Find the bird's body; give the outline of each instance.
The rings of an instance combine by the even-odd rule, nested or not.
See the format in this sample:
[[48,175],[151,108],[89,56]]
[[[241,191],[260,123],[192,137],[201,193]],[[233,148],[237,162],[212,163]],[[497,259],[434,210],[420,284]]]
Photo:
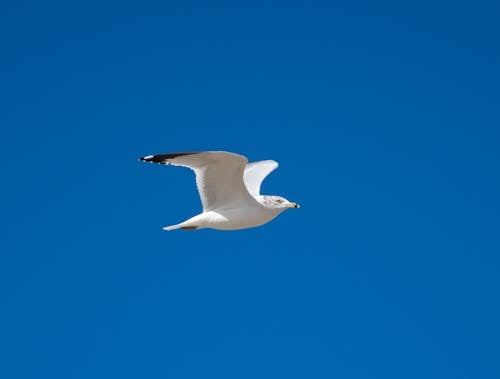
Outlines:
[[299,207],[298,205],[278,196],[272,196],[260,195],[260,186],[265,177],[279,165],[275,161],[269,160],[247,164],[247,158],[237,154],[226,152],[200,152],[198,153],[179,153],[155,155],[151,155],[141,158],[142,161],[188,167],[195,171],[197,185],[203,207],[203,212],[181,223],[163,228],[167,230],[181,229],[188,230],[194,230],[204,228],[210,228],[222,230],[233,230],[249,228],[259,226],[270,221],[286,209]]
[[179,227],[187,230],[191,229],[210,228],[221,230],[233,230],[249,228],[259,226],[269,221],[278,215],[279,213],[270,211],[266,209],[260,209],[254,208],[249,212],[242,214],[239,207],[238,209],[217,210],[204,212],[189,219],[177,225],[170,226],[165,228],[167,230],[177,229]]

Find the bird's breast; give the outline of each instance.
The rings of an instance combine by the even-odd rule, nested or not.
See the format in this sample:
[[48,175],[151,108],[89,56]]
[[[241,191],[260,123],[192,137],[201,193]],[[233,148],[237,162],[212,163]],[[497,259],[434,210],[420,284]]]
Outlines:
[[257,208],[244,209],[246,210],[237,209],[215,210],[209,212],[208,219],[209,225],[208,227],[221,230],[232,230],[243,229],[262,225],[268,222],[276,216],[275,214],[264,209]]

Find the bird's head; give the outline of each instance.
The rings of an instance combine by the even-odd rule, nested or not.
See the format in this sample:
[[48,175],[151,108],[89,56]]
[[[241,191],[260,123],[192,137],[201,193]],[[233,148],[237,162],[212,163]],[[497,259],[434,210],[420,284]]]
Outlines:
[[264,204],[268,207],[270,208],[284,210],[288,208],[300,208],[299,204],[290,201],[280,196],[263,196],[264,198]]

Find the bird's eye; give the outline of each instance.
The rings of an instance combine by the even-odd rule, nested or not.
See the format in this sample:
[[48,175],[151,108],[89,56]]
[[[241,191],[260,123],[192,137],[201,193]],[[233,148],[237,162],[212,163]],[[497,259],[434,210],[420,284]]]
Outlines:
[[280,203],[280,204],[284,201],[280,199],[275,200],[278,202],[276,203]]

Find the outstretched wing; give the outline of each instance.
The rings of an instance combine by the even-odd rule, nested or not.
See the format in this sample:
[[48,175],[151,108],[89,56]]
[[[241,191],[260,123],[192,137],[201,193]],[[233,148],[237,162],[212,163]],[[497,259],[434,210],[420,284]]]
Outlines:
[[260,188],[263,181],[269,174],[278,167],[278,163],[272,160],[267,160],[263,161],[260,161],[247,164],[246,169],[245,167],[243,178],[248,191],[252,196],[256,196],[260,195]]
[[246,204],[255,201],[248,191],[243,180],[243,173],[248,161],[246,157],[232,153],[220,151],[211,151],[207,152],[194,152],[151,155],[140,158],[140,160],[149,162],[187,167],[195,171],[197,187],[203,207],[203,211],[207,211]]

